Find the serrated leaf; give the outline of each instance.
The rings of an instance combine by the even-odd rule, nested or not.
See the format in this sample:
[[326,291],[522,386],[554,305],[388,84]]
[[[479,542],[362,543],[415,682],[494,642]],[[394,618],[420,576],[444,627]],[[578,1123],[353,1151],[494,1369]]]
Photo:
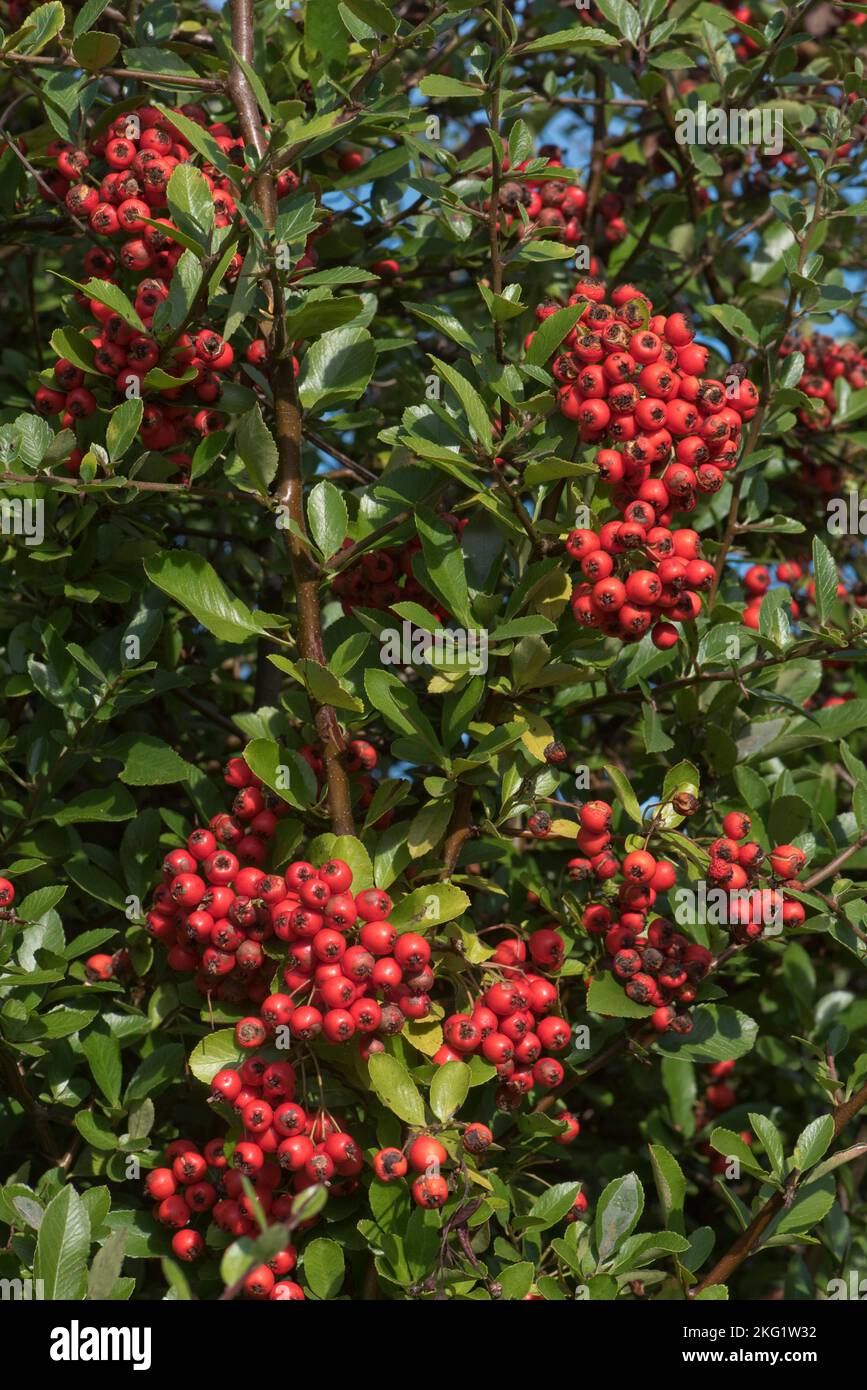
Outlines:
[[470,1070],[468,1065],[460,1061],[449,1061],[439,1068],[431,1083],[430,1092],[430,1105],[437,1118],[444,1122],[457,1113],[467,1096],[470,1086]]
[[825,1115],[815,1119],[806,1126],[799,1136],[795,1146],[794,1155],[795,1166],[799,1171],[804,1172],[811,1168],[821,1160],[834,1138],[834,1121],[832,1115]]
[[84,1296],[90,1239],[90,1221],[79,1195],[71,1185],[65,1185],[52,1199],[45,1210],[38,1234],[34,1263],[34,1277],[43,1282],[42,1296],[48,1301],[79,1300]]
[[222,641],[239,644],[259,636],[270,624],[253,614],[247,606],[228,591],[212,566],[200,555],[190,550],[159,552],[145,560],[145,571],[150,581],[189,611],[196,620]]
[[424,1125],[424,1104],[420,1093],[406,1068],[394,1057],[386,1052],[370,1056],[368,1063],[370,1077],[373,1088],[382,1104],[405,1123],[417,1126]]
[[238,419],[235,435],[235,449],[259,495],[266,496],[277,472],[279,459],[278,450],[270,429],[263,419],[260,405],[258,403]]
[[335,555],[340,548],[348,530],[348,517],[346,505],[341,492],[335,485],[327,480],[322,480],[313,487],[307,501],[307,513],[310,532],[322,555],[327,559]]

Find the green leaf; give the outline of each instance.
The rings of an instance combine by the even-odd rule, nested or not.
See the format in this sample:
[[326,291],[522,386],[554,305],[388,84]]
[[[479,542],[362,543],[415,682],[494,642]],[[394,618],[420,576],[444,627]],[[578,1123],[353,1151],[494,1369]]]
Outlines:
[[750,1124],[761,1143],[771,1166],[772,1173],[777,1177],[782,1176],[784,1168],[784,1150],[782,1137],[779,1131],[772,1121],[765,1116],[751,1112],[748,1116]]
[[427,508],[416,508],[415,518],[417,530],[422,543],[422,551],[426,570],[434,591],[447,609],[467,628],[472,625],[469,609],[469,598],[463,553],[449,524]]
[[84,1296],[90,1240],[90,1221],[77,1191],[70,1185],[65,1185],[52,1199],[45,1210],[38,1234],[34,1263],[34,1277],[43,1282],[43,1298],[49,1301],[80,1300]]
[[50,340],[52,347],[59,357],[65,357],[81,370],[88,372],[95,372],[95,351],[91,342],[80,331],[70,328],[59,328],[52,333]]
[[129,786],[149,786],[166,785],[187,780],[193,771],[192,765],[187,762],[168,744],[154,735],[143,733],[131,733],[123,735],[105,748],[105,755],[122,761],[124,765],[119,775],[120,780]]
[[709,311],[735,338],[755,347],[757,340],[757,330],[743,311],[731,305],[710,305]]
[[122,318],[125,323],[139,333],[146,333],[147,329],[129,299],[119,287],[107,281],[92,277],[86,284],[82,285],[62,275],[56,276],[81,291],[90,299],[94,299],[108,307]]
[[88,1145],[102,1151],[114,1151],[118,1146],[118,1137],[109,1122],[103,1117],[89,1110],[81,1110],[75,1116],[75,1126]]
[[535,1271],[532,1263],[525,1261],[519,1261],[508,1265],[501,1269],[498,1276],[498,1281],[502,1289],[501,1297],[507,1301],[522,1300],[530,1290],[533,1283]]
[[78,12],[75,17],[73,28],[73,38],[76,39],[88,32],[107,6],[110,0],[86,0],[86,2]]
[[467,1096],[470,1085],[470,1067],[461,1061],[449,1061],[439,1068],[431,1082],[430,1093],[430,1105],[437,1118],[444,1122],[450,1119],[460,1108]]
[[153,1092],[174,1081],[183,1072],[184,1060],[184,1047],[178,1043],[170,1043],[158,1047],[141,1062],[132,1076],[124,1094],[124,1102],[128,1107],[134,1102],[143,1100]]
[[628,778],[619,768],[613,765],[606,764],[603,769],[613,786],[618,798],[629,816],[640,827],[643,823],[640,804]]
[[243,73],[257,102],[266,122],[271,122],[273,118],[272,106],[264,84],[255,69],[239,55],[235,49],[230,47],[233,58]]
[[298,672],[315,701],[321,705],[329,705],[354,712],[361,712],[364,707],[361,701],[349,691],[327,666],[313,660],[304,659],[296,663]]
[[200,154],[209,163],[213,164],[225,175],[238,177],[238,169],[233,166],[217,144],[215,138],[200,125],[177,109],[167,107],[156,100],[154,104],[164,117],[168,118],[173,126],[182,134],[186,142]]
[[526,43],[521,44],[514,50],[516,54],[579,50],[583,48],[608,47],[616,46],[617,40],[603,30],[578,25],[567,29],[556,31]]
[[373,708],[399,733],[419,737],[438,763],[443,753],[430,722],[422,712],[415,696],[396,675],[386,670],[371,668],[365,672],[364,682],[366,694]]
[[170,213],[180,229],[197,241],[204,247],[209,243],[214,223],[214,208],[213,195],[200,170],[188,161],[175,166],[168,183],[166,193]]
[[409,825],[406,843],[412,859],[419,859],[432,852],[440,842],[445,834],[449,824],[453,807],[453,798],[449,796],[431,802],[416,813]]
[[336,298],[329,294],[311,293],[299,308],[286,316],[286,336],[293,341],[318,338],[330,331],[336,330],[356,319],[362,313],[364,305],[360,297],[353,295],[346,295]]
[[796,1234],[806,1232],[825,1218],[834,1205],[836,1197],[836,1185],[833,1176],[829,1174],[797,1191],[794,1199],[788,1207],[783,1209],[768,1228],[763,1244],[775,1243],[788,1244]]
[[120,48],[120,40],[116,35],[98,31],[92,31],[75,38],[72,47],[73,57],[82,68],[91,72],[96,72],[112,63]]
[[820,623],[827,622],[837,597],[838,575],[836,564],[829,550],[819,536],[815,535],[812,542],[812,553],[815,589],[815,601]]
[[236,1240],[224,1251],[220,1265],[220,1274],[225,1284],[232,1285],[242,1278],[250,1268],[271,1258],[286,1246],[286,1226],[275,1224],[255,1236],[246,1235]]
[[422,1126],[424,1122],[424,1105],[420,1092],[405,1067],[394,1057],[387,1053],[373,1054],[368,1061],[369,1072],[373,1089],[383,1105],[407,1124]]
[[724,1156],[734,1158],[749,1173],[763,1178],[767,1176],[764,1170],[753,1154],[749,1145],[741,1138],[740,1134],[726,1128],[717,1126],[712,1130],[709,1142],[716,1151]]
[[650,1144],[649,1149],[654,1180],[666,1227],[680,1233],[684,1230],[683,1210],[686,1191],[686,1179],[678,1162],[668,1149],[660,1144]]
[[457,369],[430,354],[430,358],[438,373],[452,389],[463,407],[469,426],[487,454],[492,454],[494,450],[490,410],[478,392]]
[[432,928],[461,916],[470,908],[470,899],[463,890],[450,883],[445,882],[427,885],[414,891],[395,904],[390,915],[390,921],[399,933],[414,931],[422,933]]
[[804,1172],[811,1168],[821,1160],[834,1138],[834,1121],[832,1115],[824,1115],[810,1122],[800,1134],[795,1146],[794,1155],[795,1166],[799,1171]]
[[544,366],[563,340],[579,320],[586,307],[586,301],[580,302],[558,310],[544,319],[534,334],[525,358],[530,365]]
[[[243,752],[243,756],[249,767],[270,788],[301,811],[316,801],[317,789],[315,777],[305,760],[293,750],[286,752],[282,751],[274,740],[266,738],[259,738],[249,741]],[[280,773],[282,767],[285,771]]]
[[54,38],[61,32],[65,21],[63,5],[57,0],[52,0],[52,3],[43,4],[34,9],[25,19],[21,27],[5,40],[4,51],[32,55],[38,53]]
[[535,1200],[527,1218],[522,1218],[530,1229],[540,1231],[558,1223],[570,1212],[582,1187],[582,1182],[571,1181],[552,1185],[545,1189]]
[[131,819],[137,812],[137,808],[129,792],[122,786],[116,784],[107,788],[97,788],[81,793],[52,815],[53,822],[58,825],[67,825],[85,822],[111,822]]
[[762,600],[759,612],[759,633],[773,646],[782,650],[792,642],[790,619],[791,605],[791,596],[787,588],[776,588],[768,591]]
[[122,1228],[113,1232],[96,1253],[91,1265],[87,1285],[87,1299],[94,1301],[103,1301],[111,1299],[115,1291],[123,1264],[128,1236],[127,1230]]
[[267,496],[278,467],[278,450],[270,429],[264,421],[259,403],[238,419],[235,435],[235,449],[259,495]]
[[196,620],[222,641],[239,644],[248,643],[251,637],[258,637],[269,625],[253,614],[247,606],[228,591],[212,566],[200,555],[190,550],[161,551],[146,560],[144,567],[150,581],[189,611]]
[[344,1278],[345,1266],[343,1250],[336,1240],[323,1238],[314,1239],[306,1248],[304,1255],[304,1271],[309,1288],[318,1298],[325,1300],[334,1298],[338,1293]]
[[588,1012],[616,1018],[647,1018],[654,1012],[652,1007],[639,1004],[628,998],[620,984],[609,974],[593,977],[587,996],[587,1008]]
[[397,29],[399,21],[388,6],[381,0],[345,0],[345,7],[375,33],[393,36]]
[[598,1256],[601,1263],[612,1255],[622,1240],[630,1234],[639,1220],[644,1207],[644,1194],[642,1185],[634,1171],[609,1183],[599,1198],[595,1219],[595,1231]]
[[484,87],[464,82],[445,75],[431,74],[424,77],[419,84],[419,89],[423,95],[438,99],[461,98],[471,98],[475,100],[481,105],[484,99],[485,91]]
[[348,530],[348,517],[346,505],[341,491],[331,482],[323,479],[312,488],[307,503],[308,524],[313,539],[326,560],[335,555],[340,548]]
[[170,282],[168,297],[157,308],[153,321],[153,329],[164,341],[173,337],[191,313],[202,283],[203,271],[198,254],[186,248],[176,266]]
[[635,45],[639,42],[642,26],[641,17],[635,7],[627,0],[597,0],[598,8],[606,19],[613,24],[630,44]]
[[248,1054],[236,1044],[234,1028],[225,1028],[206,1035],[196,1046],[190,1055],[189,1062],[190,1070],[197,1080],[209,1085],[214,1076],[223,1068],[240,1066]]
[[106,1099],[113,1108],[119,1105],[122,1076],[122,1067],[120,1047],[117,1039],[106,1033],[98,1030],[89,1033],[82,1041],[82,1048],[88,1061],[93,1077]]
[[134,398],[125,401],[112,410],[106,430],[106,445],[110,459],[113,463],[123,457],[132,443],[140,427],[143,413],[143,401],[139,398]]
[[657,1045],[665,1052],[685,1059],[710,1062],[737,1058],[744,1055],[754,1047],[759,1027],[753,1019],[731,1007],[711,1004],[700,1004],[693,1009],[694,1026],[692,1033],[684,1037],[669,1034],[662,1037]]
[[306,410],[355,401],[363,394],[372,376],[376,359],[375,341],[364,328],[345,326],[326,333],[312,344],[305,356],[299,382],[299,393],[302,404]]

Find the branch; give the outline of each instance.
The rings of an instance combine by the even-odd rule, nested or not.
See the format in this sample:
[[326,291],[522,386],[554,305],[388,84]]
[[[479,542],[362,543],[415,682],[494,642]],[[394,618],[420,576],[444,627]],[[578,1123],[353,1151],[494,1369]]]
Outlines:
[[186,483],[171,483],[151,482],[119,477],[113,477],[104,481],[82,482],[71,475],[64,476],[52,474],[17,474],[7,471],[0,474],[0,482],[12,485],[42,485],[62,487],[72,492],[91,493],[109,493],[115,490],[126,490],[205,497],[223,501],[238,501],[242,494],[191,486]]
[[[283,531],[293,576],[298,612],[298,643],[302,658],[326,665],[318,590],[318,576],[306,538],[302,462],[302,420],[293,367],[291,342],[287,338],[282,285],[276,270],[272,269],[269,291],[273,310],[273,326],[268,341],[278,455],[278,468],[274,494],[275,503],[286,508],[294,527]],[[237,111],[245,143],[254,149],[262,162],[254,184],[255,199],[266,227],[273,231],[277,215],[277,196],[274,176],[264,164],[268,146],[256,99],[248,78],[238,63],[233,62],[229,74],[229,90]],[[354,834],[354,826],[348,777],[343,760],[345,739],[334,708],[311,699],[315,726],[323,748],[330,819],[335,834]],[[232,45],[239,58],[251,67],[254,63],[253,0],[230,0]]]
[[[80,65],[72,58],[11,53],[0,55],[0,64],[6,63],[34,67],[43,67],[80,71]],[[225,87],[224,79],[199,77],[195,75],[166,74],[164,84],[167,88],[184,87],[209,92],[222,92]],[[98,77],[113,77],[120,80],[154,82],[159,75],[149,71],[130,68],[103,67],[99,69]]]
[[[726,1283],[744,1260],[750,1255],[778,1212],[791,1200],[801,1175],[796,1169],[789,1177],[784,1190],[775,1192],[726,1253],[700,1281],[690,1291],[691,1299],[712,1285]],[[835,1140],[851,1120],[867,1103],[867,1083],[850,1100],[837,1106],[832,1113],[834,1125]]]
[[825,866],[817,870],[800,885],[804,891],[808,891],[834,874],[844,864],[860,850],[867,845],[867,831],[864,831],[854,842],[841,852]]

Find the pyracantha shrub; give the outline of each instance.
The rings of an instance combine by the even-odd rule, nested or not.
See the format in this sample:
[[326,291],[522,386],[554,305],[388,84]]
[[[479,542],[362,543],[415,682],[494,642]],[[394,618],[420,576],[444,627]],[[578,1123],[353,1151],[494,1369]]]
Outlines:
[[0,339],[0,1289],[42,1301],[188,1304],[173,1356],[241,1350],[244,1375],[275,1364],[277,1341],[239,1338],[232,1322],[199,1339],[194,1309],[212,1301],[583,1301],[615,1304],[619,1332],[638,1302],[654,1303],[654,1366],[679,1353],[661,1320],[726,1300],[831,1301],[865,1265],[864,1145],[867,928],[867,522],[862,487],[867,392],[864,17],[847,5],[594,0],[593,5],[295,0],[72,5],[1,3]]

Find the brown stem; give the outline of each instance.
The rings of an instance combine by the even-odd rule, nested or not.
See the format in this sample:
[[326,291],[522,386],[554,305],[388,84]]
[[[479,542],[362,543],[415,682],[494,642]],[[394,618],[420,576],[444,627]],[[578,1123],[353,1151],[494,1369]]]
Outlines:
[[39,474],[17,474],[6,471],[0,474],[0,482],[10,484],[61,486],[71,491],[110,493],[115,490],[126,490],[205,497],[215,500],[228,501],[238,501],[240,494],[211,489],[200,488],[183,483],[164,483],[117,477],[103,482],[84,483],[71,475]]
[[817,870],[800,885],[804,891],[808,891],[834,874],[844,864],[861,849],[867,846],[867,831],[863,833],[850,845],[839,853],[825,866]]
[[[277,272],[272,270],[268,291],[273,308],[273,326],[268,342],[278,456],[278,468],[273,497],[294,525],[283,532],[293,575],[298,613],[298,644],[302,658],[325,665],[318,588],[318,573],[308,545],[304,507],[302,459],[302,420],[292,359],[292,343],[287,339],[282,287]],[[323,748],[329,812],[332,828],[336,834],[355,834],[349,783],[343,759],[345,739],[333,706],[311,699],[315,727]],[[267,229],[273,230],[278,212],[275,178],[264,162],[268,144],[253,89],[240,65],[233,62],[229,75],[229,90],[237,111],[245,143],[255,150],[262,164],[255,181],[255,198]],[[240,59],[250,66],[254,63],[253,24],[253,0],[231,0],[230,8],[233,49]]]
[[[730,1248],[713,1267],[690,1291],[690,1296],[694,1297],[710,1286],[725,1283],[754,1249],[776,1215],[784,1206],[797,1186],[800,1175],[797,1171],[790,1175],[784,1190],[775,1192],[762,1208],[747,1228],[743,1231]],[[848,1100],[837,1106],[832,1113],[834,1124],[834,1138],[838,1137],[851,1120],[867,1103],[867,1083]]]
[[7,1081],[9,1093],[17,1099],[31,1122],[45,1156],[56,1164],[59,1160],[59,1152],[56,1146],[52,1130],[44,1112],[30,1093],[20,1069],[13,1056],[2,1046],[0,1050],[0,1068]]
[[[78,70],[80,65],[72,58],[10,53],[0,55],[0,64],[9,63],[35,67]],[[183,87],[208,92],[219,92],[224,90],[224,80],[217,78],[207,78],[194,75],[177,75],[166,76],[164,85],[168,88]],[[99,77],[114,77],[122,80],[154,82],[156,74],[148,71],[129,68],[104,67],[99,70]]]

